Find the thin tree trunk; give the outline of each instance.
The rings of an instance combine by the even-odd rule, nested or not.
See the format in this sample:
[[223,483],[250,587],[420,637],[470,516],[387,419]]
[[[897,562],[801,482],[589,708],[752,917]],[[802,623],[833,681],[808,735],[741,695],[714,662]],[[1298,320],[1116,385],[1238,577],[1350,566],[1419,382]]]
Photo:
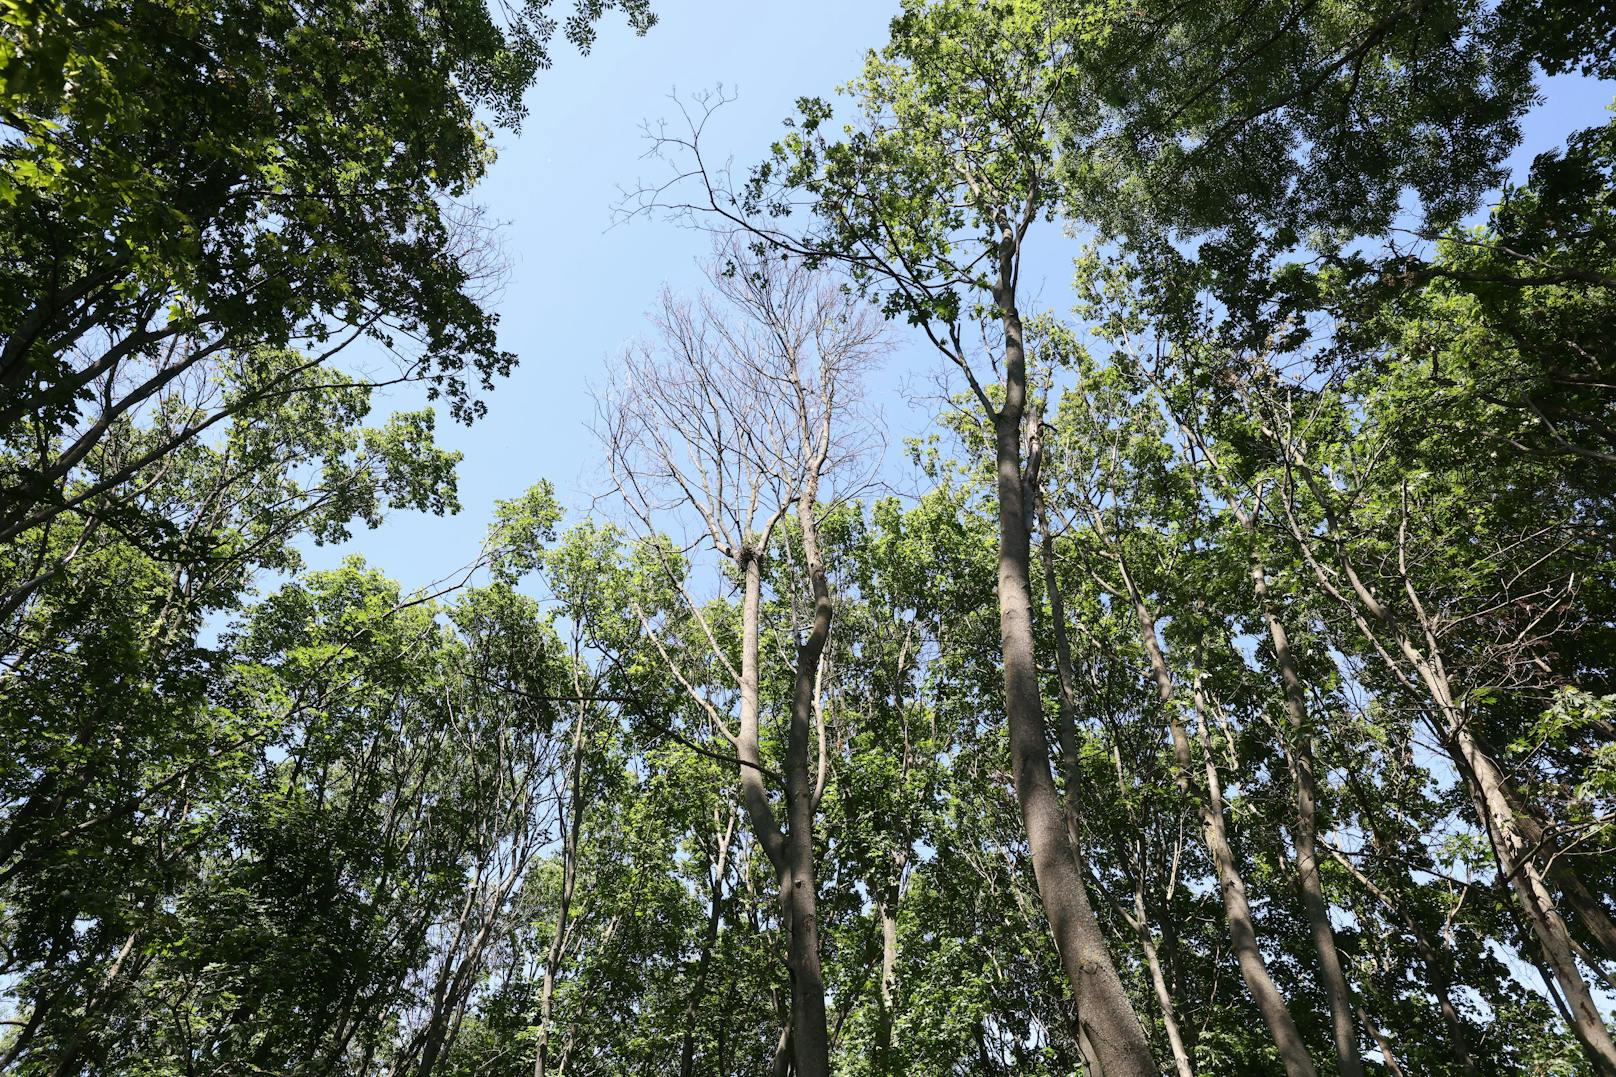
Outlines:
[[[902,842],[893,850],[890,860],[890,875],[873,886],[881,929],[882,949],[878,997],[879,1005],[875,1068],[880,1077],[893,1077],[897,1072],[895,1059],[899,948],[899,911],[906,889],[906,875],[913,852],[914,834],[918,821],[913,807],[902,827]],[[899,782],[907,786],[914,760],[905,708],[905,680],[914,625],[906,626],[899,648],[894,684],[893,707],[903,726],[903,745]],[[929,777],[925,785],[929,793],[931,782]]]
[[1195,1071],[1184,1042],[1175,1007],[1162,968],[1157,948],[1151,935],[1142,885],[1136,878],[1134,895],[1136,921],[1134,925],[1146,958],[1153,988],[1162,1011],[1164,1026],[1178,1077],[1194,1077]]
[[716,945],[722,916],[723,894],[723,882],[727,868],[729,850],[733,838],[736,819],[732,808],[726,827],[718,842],[713,876],[709,890],[709,912],[705,935],[698,959],[697,968],[687,1005],[680,1054],[680,1077],[693,1077],[695,1058],[695,1027],[700,1003],[703,996],[712,953]]
[[[1080,867],[1084,862],[1078,828],[1080,816],[1075,796],[1081,785],[1076,726],[1076,679],[1065,615],[1063,594],[1056,572],[1053,538],[1040,485],[1034,489],[1036,518],[1041,537],[1041,557],[1055,643],[1059,689],[1058,738],[1066,787],[1065,803],[1068,829],[1074,855]],[[1131,921],[1145,956],[1178,1077],[1194,1077],[1194,1071],[1184,1044],[1171,994],[1166,983],[1146,912],[1142,876],[1136,870],[1133,885],[1136,918]]]
[[1014,296],[1013,245],[1008,227],[999,254],[998,286],[994,292],[1005,334],[1005,400],[992,418],[995,431],[999,537],[998,587],[1006,716],[1014,786],[1028,838],[1035,877],[1056,947],[1104,1077],[1155,1077],[1157,1071],[1138,1018],[1128,999],[1090,902],[1067,832],[1064,811],[1052,777],[1035,655],[1030,582],[1031,508],[1021,466],[1021,442],[1027,392],[1023,331]]
[[[435,1065],[450,1007],[450,994],[457,976],[456,964],[453,957],[458,951],[471,915],[477,904],[478,891],[482,884],[483,865],[479,864],[474,873],[437,977],[431,998],[430,1015],[426,1026],[405,1050],[400,1051],[390,1072],[399,1076],[414,1067],[417,1077],[427,1077]],[[418,1048],[420,1061],[412,1067],[411,1060]],[[339,1031],[345,1018],[339,1018]],[[337,1055],[331,1059],[333,1069]]]
[[83,1002],[83,1013],[79,1021],[79,1028],[62,1048],[58,1063],[53,1072],[54,1077],[64,1077],[84,1069],[80,1064],[80,1056],[91,1033],[90,1025],[100,1004],[111,994],[115,997],[123,992],[112,990],[127,959],[133,950],[139,936],[139,930],[130,933],[98,986]]
[[1239,867],[1227,837],[1220,780],[1206,738],[1205,701],[1197,679],[1191,691],[1204,748],[1204,788],[1198,796],[1192,777],[1194,767],[1193,750],[1176,706],[1173,678],[1157,638],[1155,617],[1146,604],[1124,560],[1119,562],[1128,597],[1132,603],[1174,745],[1180,792],[1194,804],[1201,820],[1204,838],[1215,867],[1232,947],[1244,982],[1261,1013],[1289,1077],[1318,1077],[1287,1005],[1269,974],[1257,940],[1254,922]]
[[1390,1045],[1367,1011],[1361,1006],[1357,1006],[1357,1014],[1365,1029],[1377,1044],[1388,1072],[1393,1077],[1405,1077],[1405,1072],[1397,1061]]
[[534,1077],[545,1077],[554,993],[562,957],[569,933],[571,905],[576,883],[578,839],[583,805],[581,784],[583,763],[584,708],[580,705],[573,734],[570,783],[571,793],[568,819],[563,841],[563,876],[561,902],[558,914],[556,932],[548,951],[540,997],[540,1021],[535,1052]]
[[1293,834],[1300,887],[1322,978],[1330,1005],[1339,1077],[1364,1077],[1358,1046],[1353,997],[1340,958],[1319,873],[1317,851],[1317,785],[1305,693],[1283,622],[1279,619],[1272,604],[1261,559],[1253,557],[1251,568],[1252,586],[1268,628],[1284,688],[1284,699],[1294,738],[1293,772],[1296,815]]
[[781,1031],[772,1056],[770,1069],[771,1077],[788,1077],[792,1070],[791,1035],[792,1023],[789,1014],[782,1023]]
[[740,558],[743,581],[742,614],[742,660],[740,674],[739,724],[736,741],[742,802],[760,846],[777,870],[782,856],[784,839],[769,803],[759,745],[759,645],[761,590],[761,568],[758,551],[743,550]]
[[[777,891],[781,906],[782,926],[788,941],[787,965],[792,971],[793,991],[795,995],[795,925],[787,842],[770,807],[761,758],[759,735],[759,646],[761,595],[760,550],[742,549],[739,558],[743,579],[739,724],[735,743],[743,805],[758,843],[776,873]],[[774,1072],[783,1073],[791,1058],[786,1052],[796,1014],[788,1010],[775,1058]]]
[[1209,739],[1204,701],[1198,685],[1193,693],[1199,720],[1198,727],[1203,750],[1206,791],[1204,814],[1208,845],[1218,872],[1228,920],[1232,945],[1243,976],[1267,1023],[1287,1073],[1293,1077],[1316,1077],[1316,1072],[1286,1003],[1268,972],[1257,941],[1254,921],[1242,878],[1224,826],[1224,801]]
[[973,1026],[974,1038],[977,1049],[978,1061],[978,1072],[985,1075],[992,1075],[998,1073],[1002,1067],[995,1064],[987,1045],[985,1028],[979,1016]]
[[736,743],[743,802],[754,831],[775,872],[788,947],[787,964],[791,979],[790,1050],[798,1077],[828,1077],[829,1043],[819,951],[816,881],[813,860],[814,786],[807,770],[817,668],[830,629],[831,605],[812,515],[813,482],[802,490],[805,545],[815,605],[814,626],[798,650],[784,774],[788,831],[782,831],[768,802],[759,747],[758,651],[761,597],[761,568],[756,550],[743,550],[741,560],[744,575],[740,720]]
[[890,1016],[895,1006],[896,996],[896,968],[898,957],[898,889],[895,885],[889,899],[883,899],[880,905],[883,946],[881,964],[880,996],[887,1015],[885,1023],[889,1027],[884,1038],[890,1044]]
[[1084,862],[1079,829],[1080,814],[1077,797],[1081,784],[1081,774],[1078,767],[1075,673],[1066,621],[1063,595],[1056,573],[1054,544],[1040,482],[1033,490],[1035,519],[1041,535],[1040,550],[1046,593],[1050,607],[1050,618],[1055,642],[1058,689],[1057,740],[1060,746],[1068,827],[1075,857],[1081,867]]
[[[1145,955],[1153,989],[1163,1016],[1163,1024],[1179,1077],[1194,1077],[1194,1069],[1177,1016],[1173,998],[1154,937],[1152,933],[1144,883],[1146,854],[1143,832],[1134,812],[1129,809],[1129,822],[1140,833],[1135,842],[1135,860],[1132,881],[1134,911],[1132,917],[1118,906],[1117,912],[1133,929]],[[1125,773],[1119,748],[1113,742],[1112,755],[1118,784],[1119,800],[1126,801]],[[1169,898],[1176,885],[1178,856],[1175,848],[1174,862],[1165,884]],[[1170,937],[1164,928],[1163,942],[1170,943]]]

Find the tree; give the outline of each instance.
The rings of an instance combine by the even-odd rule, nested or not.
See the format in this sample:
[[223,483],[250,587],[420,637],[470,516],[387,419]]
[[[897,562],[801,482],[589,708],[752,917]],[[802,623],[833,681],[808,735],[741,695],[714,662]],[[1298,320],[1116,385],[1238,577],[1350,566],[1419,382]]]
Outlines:
[[[11,329],[0,352],[0,543],[18,542],[66,511],[86,518],[99,502],[121,503],[141,472],[241,409],[303,392],[310,371],[335,385],[372,379],[333,367],[336,354],[364,337],[397,358],[395,381],[422,381],[462,420],[481,413],[475,394],[515,362],[498,344],[485,290],[500,270],[487,225],[462,199],[490,162],[489,142],[478,109],[514,128],[556,25],[540,0],[493,12],[478,0],[437,5],[342,3],[303,8],[273,0],[182,5],[152,0],[68,0],[9,5],[0,39],[0,122],[10,131],[0,158],[0,216],[5,268],[0,273],[0,320]],[[90,478],[85,465],[118,426],[163,414],[150,445]],[[643,0],[585,0],[566,21],[566,36],[587,50],[596,18],[616,7],[642,32],[654,19]],[[265,365],[265,352],[298,360]]]
[[[1503,745],[1524,746],[1519,730],[1557,722],[1520,713],[1550,709],[1555,685],[1604,674],[1559,661],[1561,647],[1577,654],[1594,628],[1574,610],[1604,608],[1604,583],[1581,579],[1573,566],[1600,563],[1609,536],[1575,469],[1546,471],[1536,457],[1473,452],[1475,441],[1490,437],[1484,426],[1431,432],[1424,403],[1446,390],[1428,383],[1419,360],[1394,352],[1336,383],[1315,384],[1304,367],[1284,377],[1273,352],[1225,353],[1205,337],[1151,336],[1151,317],[1124,304],[1109,317],[1104,332],[1128,344],[1116,361],[1139,377],[1142,351],[1158,353],[1154,385],[1161,389],[1195,469],[1209,471],[1217,485],[1206,495],[1232,512],[1253,540],[1277,530],[1281,545],[1265,544],[1317,588],[1335,645],[1381,668],[1348,673],[1384,697],[1410,692],[1472,801],[1472,819],[1520,909],[1525,949],[1539,958],[1570,1025],[1599,1071],[1606,1029],[1582,969],[1604,976],[1607,911],[1570,862],[1548,851],[1586,841],[1590,868],[1598,871],[1602,826],[1578,807],[1533,803]],[[1266,567],[1252,579],[1283,678],[1289,634],[1274,635]],[[1447,976],[1427,939],[1422,960],[1440,980]],[[1453,519],[1467,520],[1464,541],[1449,539]],[[1462,1044],[1462,1026],[1444,1014]],[[1551,801],[1559,795],[1532,784]]]
[[[381,344],[464,419],[503,362],[477,279],[499,259],[464,191],[487,161],[481,117],[512,125],[553,32],[543,0],[520,6],[0,3],[0,197],[12,333],[0,352],[0,1044],[0,1069],[26,1074],[688,1075],[1293,1073],[1615,1074],[1606,990],[1616,984],[1616,538],[1610,508],[1612,126],[1576,133],[1474,228],[1455,225],[1496,179],[1536,71],[1610,71],[1608,4],[1419,3],[909,0],[838,106],[808,98],[766,160],[736,183],[709,163],[705,107],[658,143],[679,170],[638,202],[724,234],[702,296],[665,299],[598,414],[624,524],[564,515],[548,483],[497,507],[491,536],[463,572],[412,594],[360,559],[305,573],[301,553],[400,509],[455,511],[457,457],[436,447],[431,409],[369,418],[382,382],[354,357]],[[907,322],[959,378],[927,434],[875,473],[860,377],[890,343],[877,312]],[[1057,223],[1081,237],[1072,310],[1035,314],[1022,275]],[[647,25],[642,4],[587,1],[563,31],[582,47],[607,9]]]
[[[862,119],[838,142],[824,132],[833,110],[821,100],[804,100],[800,123],[736,192],[706,167],[697,123],[687,139],[664,137],[662,145],[686,155],[678,164],[699,184],[694,201],[680,204],[665,189],[645,192],[641,205],[718,214],[791,255],[845,265],[860,286],[878,297],[887,315],[900,315],[917,327],[964,377],[995,432],[1000,525],[999,599],[1006,717],[1012,770],[1046,915],[1094,1051],[1090,1061],[1107,1074],[1147,1074],[1155,1066],[1090,904],[1052,777],[1034,654],[1030,575],[1035,467],[1024,469],[1028,378],[1017,288],[1023,250],[1033,226],[1052,217],[1062,195],[1053,124],[1073,45],[1091,26],[1083,13],[1056,12],[1036,3],[984,4],[963,1],[938,4],[908,3],[892,25],[892,43],[868,60],[862,77],[851,85]],[[990,366],[1003,380],[991,397],[965,344],[967,328],[979,313],[990,328]],[[802,198],[812,219],[801,229],[785,218]]]
[[[194,799],[239,772],[244,756],[274,739],[282,720],[265,713],[242,713],[215,694],[231,659],[202,638],[208,620],[232,616],[259,573],[297,569],[296,541],[340,537],[355,516],[376,518],[388,503],[440,509],[454,503],[453,457],[432,447],[429,415],[399,415],[382,428],[356,428],[366,406],[363,391],[315,387],[275,408],[257,407],[237,416],[217,445],[191,444],[145,485],[133,518],[57,525],[46,536],[61,556],[45,571],[28,551],[9,548],[7,569],[26,584],[7,595],[6,674],[0,685],[0,716],[13,749],[0,779],[6,810],[0,849],[7,895],[9,972],[41,986],[30,1016],[43,1023],[63,996],[43,984],[71,985],[111,959],[109,934],[193,869]],[[72,925],[83,920],[102,925],[78,942]]]
[[[737,669],[699,604],[690,596],[666,546],[667,568],[717,661],[733,675],[739,714],[735,730],[666,649],[664,655],[735,753],[740,793],[754,837],[774,868],[788,937],[791,982],[790,1053],[800,1077],[829,1074],[829,1046],[820,950],[813,828],[828,774],[820,675],[833,609],[820,537],[821,485],[833,467],[852,464],[857,434],[845,428],[844,412],[853,403],[856,372],[879,354],[880,333],[870,315],[829,281],[734,245],[720,251],[708,278],[733,317],[710,300],[693,307],[665,295],[659,325],[667,359],[649,350],[625,356],[624,394],[610,405],[605,444],[619,494],[649,534],[659,510],[678,506],[698,514],[707,541],[743,580]],[[809,593],[806,631],[791,625],[796,652],[783,771],[766,766],[760,752],[762,601],[764,562],[773,544],[782,541],[787,555],[796,540]],[[774,814],[766,778],[781,782],[785,802],[785,826]],[[776,531],[795,507],[797,530],[788,537]],[[817,738],[818,766],[811,774],[810,753]]]
[[[1598,1073],[1616,1068],[1616,1048],[1577,962],[1579,945],[1570,937],[1551,873],[1543,868],[1546,834],[1480,735],[1471,711],[1487,701],[1486,684],[1505,691],[1533,691],[1547,663],[1536,655],[1559,633],[1572,629],[1564,619],[1576,577],[1563,558],[1587,539],[1599,544],[1599,535],[1579,535],[1576,509],[1551,515],[1549,498],[1539,496],[1532,517],[1512,518],[1508,497],[1495,499],[1484,510],[1464,496],[1454,474],[1427,473],[1379,487],[1377,461],[1354,459],[1361,450],[1375,451],[1374,426],[1360,428],[1339,463],[1304,454],[1298,443],[1341,444],[1311,421],[1303,435],[1289,403],[1262,412],[1276,440],[1286,481],[1281,493],[1286,524],[1321,588],[1341,605],[1402,688],[1428,694],[1433,733],[1446,750],[1474,801],[1478,819],[1568,1009],[1568,1020]],[[1476,544],[1410,546],[1418,534],[1438,532],[1457,509],[1455,494],[1467,502],[1478,523]],[[1602,933],[1610,914],[1582,898],[1585,890],[1570,867],[1560,866],[1567,903],[1584,909],[1593,930]],[[1373,538],[1359,554],[1341,544],[1344,504]],[[1476,612],[1497,609],[1516,613],[1495,621]],[[1362,558],[1378,546],[1374,570]],[[1339,422],[1343,416],[1327,403],[1324,413]],[[1330,480],[1341,483],[1345,497],[1330,489]],[[1482,635],[1466,638],[1479,619]]]

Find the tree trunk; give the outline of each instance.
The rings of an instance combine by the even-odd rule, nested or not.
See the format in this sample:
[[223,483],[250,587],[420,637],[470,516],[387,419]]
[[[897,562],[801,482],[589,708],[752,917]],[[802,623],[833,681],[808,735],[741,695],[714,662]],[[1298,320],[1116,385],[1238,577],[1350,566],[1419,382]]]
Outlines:
[[1135,889],[1135,905],[1138,932],[1142,949],[1146,957],[1153,988],[1162,1011],[1164,1026],[1178,1077],[1194,1077],[1195,1071],[1186,1048],[1172,999],[1145,913],[1145,905],[1142,889]]
[[1006,716],[1014,787],[1028,837],[1035,878],[1059,955],[1077,1003],[1081,1021],[1105,1077],[1153,1077],[1158,1073],[1139,1021],[1128,1000],[1087,895],[1068,835],[1063,809],[1052,776],[1035,658],[1030,581],[1031,514],[1021,468],[1022,423],[1026,404],[1026,372],[1022,325],[1014,301],[1012,256],[1008,237],[1001,246],[999,284],[994,294],[1005,332],[1005,400],[994,416],[1000,547],[998,581]]
[[1204,758],[1206,793],[1203,815],[1209,849],[1216,866],[1224,901],[1233,949],[1247,987],[1256,1001],[1290,1077],[1316,1077],[1316,1072],[1286,1003],[1268,972],[1257,939],[1254,922],[1242,878],[1224,826],[1224,804],[1219,777],[1210,746],[1203,701],[1197,688],[1195,699],[1200,718],[1198,723]]
[[1205,702],[1197,679],[1191,694],[1198,717],[1204,753],[1204,790],[1196,791],[1193,780],[1193,751],[1183,722],[1178,715],[1173,678],[1156,636],[1156,622],[1124,562],[1120,562],[1127,592],[1134,609],[1173,741],[1180,791],[1194,804],[1201,821],[1205,841],[1215,867],[1232,948],[1248,991],[1258,1006],[1289,1077],[1318,1077],[1288,1007],[1270,976],[1257,941],[1255,927],[1239,867],[1227,837],[1220,780],[1206,738]]
[[776,873],[783,925],[788,939],[787,964],[791,981],[789,1031],[790,1057],[798,1077],[827,1077],[829,1048],[817,922],[817,887],[813,859],[814,788],[808,773],[808,744],[817,667],[830,627],[831,610],[828,589],[811,518],[811,488],[801,494],[810,504],[805,536],[815,603],[814,627],[799,647],[786,754],[785,781],[787,831],[782,831],[774,816],[764,784],[759,745],[758,659],[761,576],[757,550],[745,550],[740,558],[744,575],[740,725],[736,742],[743,802],[755,834]]
[[1293,771],[1296,818],[1293,834],[1301,893],[1331,1011],[1332,1029],[1340,1077],[1363,1077],[1354,1012],[1355,1005],[1336,944],[1318,866],[1316,839],[1317,829],[1317,785],[1305,693],[1285,629],[1272,604],[1261,559],[1253,557],[1251,571],[1253,589],[1268,628],[1284,688],[1284,698],[1295,741]]
[[[1058,733],[1066,791],[1065,800],[1067,823],[1074,856],[1080,868],[1084,861],[1078,830],[1079,814],[1076,796],[1081,780],[1078,763],[1075,674],[1065,616],[1063,595],[1056,572],[1053,541],[1040,485],[1034,491],[1037,521],[1041,537],[1041,557],[1055,642],[1059,695]],[[1177,1073],[1181,1077],[1194,1077],[1194,1071],[1184,1044],[1171,994],[1164,975],[1146,911],[1143,878],[1137,870],[1133,881],[1135,914],[1132,924],[1144,953]],[[1143,869],[1142,856],[1138,868]]]
[[1068,827],[1075,857],[1080,866],[1084,863],[1079,830],[1080,810],[1076,800],[1081,784],[1078,757],[1075,674],[1066,622],[1063,596],[1056,572],[1053,541],[1040,484],[1033,489],[1035,517],[1041,535],[1040,552],[1055,644],[1058,688],[1057,739],[1060,747]]
[[799,497],[799,516],[806,564],[813,601],[813,621],[808,634],[798,649],[785,763],[785,793],[788,829],[782,878],[788,882],[783,898],[790,926],[790,964],[792,984],[792,1050],[797,1077],[829,1077],[829,1042],[817,915],[817,886],[813,842],[816,789],[809,765],[818,672],[831,627],[832,603],[816,523],[817,473],[812,471]]
[[53,1077],[65,1077],[76,1072],[91,1071],[95,1067],[81,1063],[81,1056],[92,1033],[91,1025],[99,1007],[110,995],[116,998],[123,990],[113,990],[118,978],[139,937],[139,930],[130,933],[97,987],[84,999],[78,1028],[61,1048],[58,1062],[53,1072]]
[[736,749],[740,762],[739,777],[743,804],[759,844],[772,864],[777,868],[782,854],[783,838],[768,801],[759,747],[759,634],[761,595],[761,569],[758,551],[745,550],[741,553],[740,566],[744,577],[742,607],[742,661],[740,675],[739,724]]
[[695,1027],[701,1000],[703,996],[712,953],[717,943],[723,907],[723,884],[736,821],[733,807],[725,829],[718,841],[713,875],[709,890],[709,911],[705,934],[686,1010],[680,1055],[680,1077],[694,1077],[695,1049]]
[[789,1013],[782,1025],[781,1032],[772,1056],[770,1070],[771,1077],[787,1077],[791,1072],[792,1065],[791,1044],[791,1021]]
[[[791,973],[793,998],[796,991],[795,957],[797,949],[792,880],[786,838],[774,816],[764,781],[759,734],[759,656],[761,589],[760,551],[744,548],[737,559],[743,575],[742,624],[742,660],[740,674],[739,724],[736,745],[742,801],[755,837],[776,874],[777,894],[781,907],[782,927],[788,938],[787,966]],[[773,1073],[784,1074],[791,1063],[790,1045],[796,1016],[794,1007],[788,1009],[772,1068]]]
[[1387,1070],[1391,1077],[1406,1077],[1405,1072],[1397,1061],[1390,1045],[1367,1011],[1359,1005],[1357,1013],[1365,1029],[1376,1042]]

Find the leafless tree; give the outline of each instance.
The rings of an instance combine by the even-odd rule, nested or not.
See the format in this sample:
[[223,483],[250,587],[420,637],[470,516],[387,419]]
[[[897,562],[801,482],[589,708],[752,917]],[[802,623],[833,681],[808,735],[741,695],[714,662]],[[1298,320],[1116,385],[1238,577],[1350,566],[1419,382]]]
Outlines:
[[[625,354],[616,389],[603,408],[603,436],[615,486],[637,529],[649,538],[688,520],[697,534],[689,549],[706,548],[726,562],[741,583],[739,667],[666,543],[653,542],[673,589],[681,596],[702,655],[699,659],[659,632],[642,609],[641,619],[667,664],[733,754],[741,802],[755,838],[776,873],[791,985],[789,1051],[798,1077],[828,1075],[828,1033],[820,959],[813,835],[816,812],[828,778],[829,756],[818,682],[834,609],[818,525],[826,504],[858,483],[857,463],[867,458],[872,431],[851,421],[857,408],[859,376],[884,350],[882,321],[830,277],[732,240],[719,246],[707,268],[711,289],[693,302],[665,292],[654,320],[656,336]],[[765,562],[776,548],[790,550],[798,572],[789,573],[796,649],[783,768],[775,771],[760,749],[760,644]],[[698,662],[716,665],[736,712],[714,700],[695,671]],[[794,509],[797,533],[785,534]],[[782,793],[782,815],[772,801]]]

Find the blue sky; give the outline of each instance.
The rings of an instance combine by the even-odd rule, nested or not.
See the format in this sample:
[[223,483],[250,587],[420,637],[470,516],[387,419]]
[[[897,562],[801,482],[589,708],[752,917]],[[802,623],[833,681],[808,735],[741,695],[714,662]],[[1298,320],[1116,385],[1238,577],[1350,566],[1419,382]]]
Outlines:
[[[476,557],[495,500],[517,496],[539,479],[550,478],[576,518],[603,487],[598,448],[588,430],[595,391],[609,384],[615,352],[639,333],[663,283],[688,291],[700,281],[694,261],[707,247],[702,234],[645,218],[612,227],[620,188],[660,174],[657,162],[644,160],[643,122],[677,115],[669,94],[687,95],[720,84],[739,96],[718,115],[707,137],[742,168],[762,156],[800,95],[824,95],[856,73],[866,49],[882,45],[897,1],[824,0],[811,6],[730,0],[661,0],[658,25],[640,39],[609,19],[591,56],[582,58],[559,48],[555,65],[529,93],[530,114],[519,133],[499,132],[499,158],[474,196],[499,222],[511,270],[498,305],[503,345],[520,356],[520,367],[487,397],[488,416],[470,429],[442,420],[439,441],[465,454],[459,470],[462,513],[449,519],[396,511],[378,531],[358,531],[349,543],[308,551],[310,567],[325,567],[356,551],[410,589],[443,578]],[[889,427],[888,446],[924,429],[931,414],[926,402],[940,369],[934,354],[900,331],[901,348],[869,387]],[[1545,87],[1546,102],[1527,119],[1524,143],[1512,159],[1518,175],[1536,153],[1561,144],[1568,132],[1603,122],[1613,89],[1578,78],[1559,78]],[[1029,294],[1044,306],[1064,308],[1074,246],[1051,231],[1024,278]],[[419,405],[418,398],[379,398],[377,413]]]

